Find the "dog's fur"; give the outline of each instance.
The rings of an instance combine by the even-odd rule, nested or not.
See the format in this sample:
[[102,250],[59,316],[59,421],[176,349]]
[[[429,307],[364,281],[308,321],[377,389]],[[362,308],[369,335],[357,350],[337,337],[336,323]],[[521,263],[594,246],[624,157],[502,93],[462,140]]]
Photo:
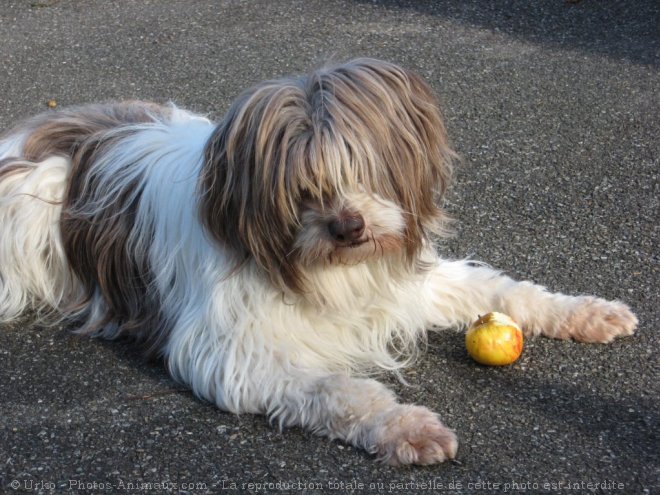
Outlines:
[[363,59],[316,71],[304,77],[267,81],[242,94],[218,124],[175,107],[138,102],[86,106],[39,115],[8,133],[0,143],[0,321],[10,321],[30,307],[45,321],[76,320],[80,332],[110,338],[127,335],[142,343],[148,354],[162,356],[172,376],[225,411],[267,414],[281,425],[301,425],[318,433],[362,447],[390,464],[429,464],[455,457],[458,440],[428,408],[398,403],[389,389],[364,375],[378,369],[395,370],[411,361],[428,328],[464,327],[477,316],[495,310],[507,313],[521,324],[526,334],[601,343],[632,333],[638,321],[624,303],[550,293],[528,282],[516,282],[485,266],[466,261],[447,261],[437,257],[433,239],[442,234],[445,217],[439,203],[450,179],[454,154],[448,146],[444,126],[429,87],[417,75],[385,62]]

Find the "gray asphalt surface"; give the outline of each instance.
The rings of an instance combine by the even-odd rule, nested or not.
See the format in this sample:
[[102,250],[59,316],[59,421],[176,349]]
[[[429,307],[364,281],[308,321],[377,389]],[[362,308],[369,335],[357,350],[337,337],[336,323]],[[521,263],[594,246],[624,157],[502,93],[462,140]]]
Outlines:
[[280,432],[261,417],[228,415],[198,400],[173,382],[160,365],[144,363],[130,343],[83,340],[64,329],[42,329],[25,322],[0,328],[0,493],[11,493],[14,482],[21,492],[116,493],[225,493],[234,488],[241,493],[367,493],[370,487],[384,493],[491,493],[498,487],[511,493],[658,493],[658,396],[658,300],[659,136],[658,3],[652,0],[566,2],[561,0],[493,2],[471,0],[424,2],[382,1],[144,1],[2,0],[0,10],[0,128],[45,109],[49,98],[65,105],[129,98],[169,101],[219,117],[242,88],[266,78],[305,71],[327,60],[369,56],[395,61],[424,75],[439,95],[454,146],[464,158],[449,198],[459,233],[443,246],[446,256],[479,258],[513,275],[571,293],[592,293],[629,302],[642,322],[637,335],[605,346],[539,339],[528,341],[521,360],[504,369],[481,367],[467,358],[460,333],[433,334],[427,355],[405,373],[409,386],[384,378],[404,400],[434,408],[458,434],[461,442],[457,459],[444,465],[393,469],[378,464],[366,453],[294,428]]

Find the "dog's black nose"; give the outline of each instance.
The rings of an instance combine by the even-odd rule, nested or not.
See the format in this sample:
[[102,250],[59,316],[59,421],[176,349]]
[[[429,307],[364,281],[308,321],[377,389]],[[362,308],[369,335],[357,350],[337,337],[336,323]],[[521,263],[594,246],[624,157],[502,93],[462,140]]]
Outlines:
[[328,227],[330,234],[335,241],[342,244],[350,244],[360,239],[363,234],[365,229],[365,225],[363,217],[358,214],[353,214],[349,215],[343,215],[338,218],[331,221],[328,225]]

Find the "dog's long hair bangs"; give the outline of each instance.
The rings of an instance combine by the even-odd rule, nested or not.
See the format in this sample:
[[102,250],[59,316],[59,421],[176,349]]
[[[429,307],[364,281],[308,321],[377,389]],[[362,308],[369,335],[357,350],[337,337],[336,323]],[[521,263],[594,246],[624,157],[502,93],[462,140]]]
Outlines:
[[389,63],[368,59],[359,59],[342,65],[320,69],[305,77],[268,81],[244,93],[234,104],[207,144],[201,184],[201,217],[212,236],[238,253],[243,260],[251,258],[269,273],[274,282],[295,291],[303,290],[304,278],[290,248],[300,223],[300,204],[307,200],[322,204],[335,195],[360,190],[391,200],[401,207],[406,217],[405,242],[407,258],[413,260],[430,233],[442,233],[445,218],[440,203],[450,179],[454,155],[448,145],[441,117],[430,88],[416,75]]
[[[319,133],[324,169],[336,170],[334,176],[341,178],[352,190],[361,189],[397,203],[408,217],[406,237],[411,248],[415,248],[430,232],[443,233],[444,215],[441,206],[442,198],[451,179],[452,165],[455,155],[448,145],[444,125],[434,97],[428,85],[417,75],[386,62],[368,59],[358,59],[347,64],[323,71],[310,81],[313,85],[311,93],[324,101],[318,108],[323,114],[322,124],[329,130]],[[334,185],[337,190],[341,190],[341,185]]]

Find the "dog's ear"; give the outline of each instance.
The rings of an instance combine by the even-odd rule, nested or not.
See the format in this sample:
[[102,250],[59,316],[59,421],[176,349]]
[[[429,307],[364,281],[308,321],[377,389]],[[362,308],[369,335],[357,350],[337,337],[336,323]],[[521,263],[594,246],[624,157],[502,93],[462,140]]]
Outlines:
[[302,278],[295,262],[289,256],[298,221],[297,214],[301,174],[295,172],[296,164],[291,164],[291,147],[304,146],[299,139],[309,127],[308,106],[303,89],[294,80],[266,82],[246,92],[237,99],[207,144],[201,180],[201,215],[204,225],[215,239],[231,249],[238,257],[239,262],[252,258],[258,266],[265,270],[276,284],[295,290],[301,290]]

